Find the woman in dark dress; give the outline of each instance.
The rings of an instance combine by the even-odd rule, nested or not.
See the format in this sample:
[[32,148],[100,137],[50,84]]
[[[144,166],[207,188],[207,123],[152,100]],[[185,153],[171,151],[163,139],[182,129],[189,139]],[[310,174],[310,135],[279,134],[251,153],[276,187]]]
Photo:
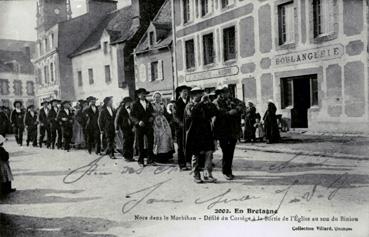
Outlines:
[[248,102],[248,105],[245,116],[245,127],[244,136],[245,142],[250,142],[255,140],[255,129],[254,125],[256,121],[256,109],[253,103],[252,102]]
[[1,135],[0,136],[0,195],[4,195],[15,191],[17,190],[11,187],[11,183],[13,179],[13,177],[9,164],[9,153],[4,149],[3,144],[5,142],[5,138]]
[[271,143],[278,142],[280,138],[279,130],[277,120],[276,113],[277,109],[274,103],[270,101],[269,100],[267,110],[264,115],[263,120],[264,122],[265,136],[267,143]]

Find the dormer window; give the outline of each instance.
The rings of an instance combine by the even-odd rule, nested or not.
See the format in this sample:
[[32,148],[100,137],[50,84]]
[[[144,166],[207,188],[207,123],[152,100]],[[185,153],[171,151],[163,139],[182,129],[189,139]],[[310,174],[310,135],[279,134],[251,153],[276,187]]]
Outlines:
[[150,47],[154,45],[155,40],[154,37],[154,33],[152,30],[149,34],[149,45]]
[[105,41],[103,43],[103,50],[104,54],[108,54],[108,43],[109,42]]

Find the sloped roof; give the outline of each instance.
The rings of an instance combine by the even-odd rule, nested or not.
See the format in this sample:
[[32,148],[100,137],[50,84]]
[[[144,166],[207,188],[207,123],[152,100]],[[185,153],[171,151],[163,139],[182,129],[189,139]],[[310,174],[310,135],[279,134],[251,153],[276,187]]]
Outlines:
[[151,48],[149,50],[148,43],[148,31],[144,34],[136,48],[136,53],[142,53],[151,50],[163,48],[169,46],[172,42],[172,32],[171,9],[171,2],[170,0],[166,0],[154,19],[153,19],[152,23],[155,28],[157,32],[157,37],[158,35],[158,31],[160,31],[160,36]]
[[11,72],[13,71],[11,67],[6,64],[6,63],[10,62],[15,61],[20,65],[20,72],[26,74],[33,74],[34,70],[33,65],[29,58],[23,52],[19,51],[0,50],[0,71],[3,72]]
[[71,55],[73,57],[84,53],[93,50],[100,48],[100,40],[103,33],[105,31],[110,35],[110,39],[111,43],[123,41],[127,40],[131,37],[136,33],[137,29],[132,29],[132,7],[131,5],[115,11],[109,14],[104,18],[87,38]]

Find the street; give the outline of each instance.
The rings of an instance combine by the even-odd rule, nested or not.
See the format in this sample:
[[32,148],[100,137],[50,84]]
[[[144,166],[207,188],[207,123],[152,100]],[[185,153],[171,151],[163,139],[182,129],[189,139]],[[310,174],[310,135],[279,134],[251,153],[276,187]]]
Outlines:
[[[180,172],[174,164],[140,168],[136,162],[128,163],[119,156],[117,160],[112,160],[105,156],[90,155],[84,150],[73,150],[68,153],[61,150],[52,150],[17,146],[12,136],[5,147],[10,153],[10,164],[15,178],[13,185],[18,190],[0,201],[0,236],[203,236],[270,236],[277,231],[285,236],[312,236],[308,230],[301,230],[310,226],[316,230],[313,235],[318,237],[321,230],[327,236],[367,236],[369,215],[369,159],[342,158],[311,156],[246,150],[237,148],[233,165],[236,180],[226,181],[221,173],[220,150],[214,154],[215,169],[214,177],[218,179],[217,183],[194,184],[190,172]],[[266,228],[261,227],[266,222],[270,225]]]

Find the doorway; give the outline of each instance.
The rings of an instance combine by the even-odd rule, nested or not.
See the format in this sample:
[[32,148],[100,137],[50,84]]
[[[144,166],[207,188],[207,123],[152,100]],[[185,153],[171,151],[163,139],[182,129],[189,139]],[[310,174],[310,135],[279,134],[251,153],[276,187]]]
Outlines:
[[282,108],[291,108],[291,128],[308,128],[308,111],[310,107],[314,105],[318,105],[318,90],[317,75],[316,75],[297,76],[299,77],[281,78],[282,90]]

